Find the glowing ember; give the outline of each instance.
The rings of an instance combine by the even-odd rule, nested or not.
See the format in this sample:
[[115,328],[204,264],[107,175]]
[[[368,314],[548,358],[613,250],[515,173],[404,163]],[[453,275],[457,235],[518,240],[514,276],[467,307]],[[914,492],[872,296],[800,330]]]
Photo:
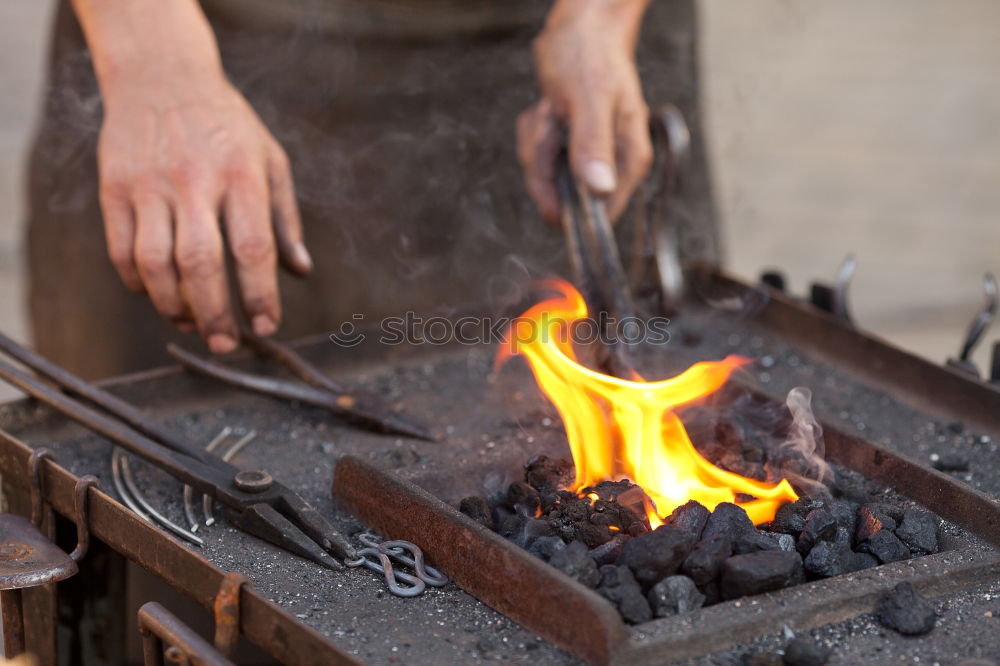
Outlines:
[[526,358],[541,388],[561,414],[577,473],[572,488],[576,492],[605,480],[630,479],[642,487],[655,505],[646,509],[653,528],[674,509],[692,498],[712,510],[721,502],[734,502],[737,492],[755,497],[741,504],[755,525],[771,520],[780,505],[798,498],[786,479],[772,486],[717,468],[697,453],[674,409],[707,396],[721,387],[745,359],[731,356],[720,362],[699,362],[677,377],[659,381],[625,380],[595,372],[577,362],[569,332],[574,323],[587,317],[586,305],[581,295],[570,284],[560,281],[546,284],[561,295],[534,305],[515,322],[498,360],[503,361],[515,354]]

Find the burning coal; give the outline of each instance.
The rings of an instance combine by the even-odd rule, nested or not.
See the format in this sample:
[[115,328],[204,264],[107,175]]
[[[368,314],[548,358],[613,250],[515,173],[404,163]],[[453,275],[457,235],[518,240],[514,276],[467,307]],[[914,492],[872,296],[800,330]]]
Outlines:
[[[724,502],[738,503],[756,525],[773,519],[780,505],[799,499],[786,478],[773,485],[714,466],[696,450],[675,410],[700,400],[720,389],[735,370],[747,361],[734,355],[718,362],[700,362],[674,378],[649,382],[638,376],[628,381],[585,368],[578,360],[572,344],[572,327],[589,315],[583,298],[570,284],[561,281],[549,283],[559,295],[536,304],[515,321],[499,360],[522,355],[528,362],[540,387],[559,412],[565,427],[575,469],[571,490],[581,492],[602,482],[629,479],[639,485],[649,498],[646,511],[651,527],[658,527],[674,509],[693,499],[710,510]],[[803,415],[801,430],[810,426]]]

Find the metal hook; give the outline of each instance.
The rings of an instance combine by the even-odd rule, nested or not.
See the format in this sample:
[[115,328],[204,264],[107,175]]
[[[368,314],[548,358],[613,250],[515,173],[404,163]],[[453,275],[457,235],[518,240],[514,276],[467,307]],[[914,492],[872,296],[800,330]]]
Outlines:
[[973,351],[994,319],[998,305],[998,290],[996,281],[992,273],[986,273],[983,278],[984,286],[984,302],[983,307],[970,324],[962,347],[958,358],[964,362],[968,362]]
[[77,533],[77,545],[69,556],[73,561],[78,562],[84,558],[88,550],[90,538],[89,523],[88,492],[91,487],[101,488],[99,480],[94,475],[86,475],[79,478],[75,487],[75,506]]
[[31,508],[31,518],[32,522],[36,527],[40,526],[43,518],[43,492],[42,483],[41,464],[44,459],[55,460],[53,452],[49,449],[43,447],[34,450],[29,458],[28,467],[29,480],[30,484]]

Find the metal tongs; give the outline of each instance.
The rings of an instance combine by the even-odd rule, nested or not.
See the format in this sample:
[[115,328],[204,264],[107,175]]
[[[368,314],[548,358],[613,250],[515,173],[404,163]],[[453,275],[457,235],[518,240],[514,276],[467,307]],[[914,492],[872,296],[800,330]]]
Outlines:
[[[638,206],[630,271],[626,274],[604,201],[594,196],[572,176],[565,151],[560,155],[557,167],[557,183],[561,204],[562,224],[574,279],[592,313],[606,313],[605,327],[619,326],[637,314],[631,291],[643,282],[648,267],[648,247],[652,247],[663,314],[675,313],[684,295],[684,276],[680,260],[678,220],[670,209],[669,202],[677,187],[679,173],[686,159],[690,144],[690,134],[680,111],[674,105],[663,105],[652,114],[650,125],[652,138],[656,149],[652,176],[643,189],[644,205]],[[628,345],[619,340],[614,331],[607,330],[605,339],[610,342],[599,361],[610,374],[624,378],[635,378]]]
[[[242,470],[216,457],[146,417],[130,404],[92,385],[0,334],[0,350],[54,383],[54,387],[0,358],[0,377],[79,423],[224,505],[230,521],[241,530],[331,569],[342,569],[343,565],[333,555],[352,561],[358,558],[356,550],[329,522],[297,494],[274,479],[264,470]],[[69,396],[61,391],[71,393],[90,404]]]
[[381,398],[369,393],[345,389],[324,374],[290,347],[274,340],[257,336],[247,331],[242,331],[243,342],[261,356],[271,358],[289,369],[305,383],[289,381],[239,370],[212,360],[204,359],[172,343],[167,346],[168,353],[189,370],[218,380],[234,386],[267,395],[321,407],[370,429],[432,441],[438,439],[427,426],[390,409]]

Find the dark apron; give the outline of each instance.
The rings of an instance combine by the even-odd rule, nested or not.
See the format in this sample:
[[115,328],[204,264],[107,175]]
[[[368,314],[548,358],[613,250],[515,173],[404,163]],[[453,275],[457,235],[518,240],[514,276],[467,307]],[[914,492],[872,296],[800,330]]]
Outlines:
[[[285,0],[215,0],[203,3],[218,37],[227,73],[288,152],[292,162],[307,239],[317,270],[305,280],[281,276],[284,318],[279,336],[287,338],[329,331],[360,313],[368,324],[387,314],[500,310],[516,299],[527,280],[565,273],[561,234],[540,221],[522,186],[515,150],[515,117],[537,97],[529,43],[540,27],[548,3],[469,2],[456,12],[454,0]],[[146,297],[126,291],[107,258],[97,195],[96,146],[101,119],[100,98],[83,38],[67,1],[58,10],[43,117],[31,158],[28,236],[31,322],[38,351],[90,379],[165,364],[164,344],[172,338],[196,346],[193,336],[180,336],[159,318]],[[717,242],[697,104],[693,0],[657,0],[649,9],[639,53],[640,68],[649,103],[672,101],[683,109],[695,137],[684,206],[683,251],[687,257],[715,258]]]

